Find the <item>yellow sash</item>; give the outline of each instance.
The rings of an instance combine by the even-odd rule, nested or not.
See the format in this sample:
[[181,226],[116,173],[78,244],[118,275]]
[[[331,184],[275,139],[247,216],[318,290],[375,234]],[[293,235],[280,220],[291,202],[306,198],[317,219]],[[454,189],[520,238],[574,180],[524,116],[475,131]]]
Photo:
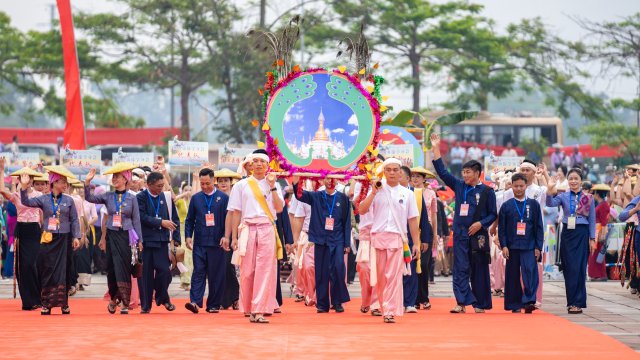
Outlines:
[[44,244],[52,242],[52,233],[47,231],[43,231],[41,235],[41,239],[39,243]]
[[[415,188],[414,189],[414,194],[416,201],[419,215],[418,216],[418,222],[420,222],[420,218],[422,210],[422,203],[423,189]],[[421,252],[417,258],[416,268],[416,272],[417,274],[421,274],[422,273],[421,268]],[[418,244],[419,248],[420,246],[420,238],[416,239],[414,239],[414,243]],[[421,231],[421,229],[419,229],[419,234]]]
[[256,180],[250,176],[247,181],[253,193],[255,198],[260,205],[263,211],[267,216],[273,225],[276,239],[276,247],[277,259],[279,260],[283,259],[283,247],[276,227],[276,223],[269,208]]

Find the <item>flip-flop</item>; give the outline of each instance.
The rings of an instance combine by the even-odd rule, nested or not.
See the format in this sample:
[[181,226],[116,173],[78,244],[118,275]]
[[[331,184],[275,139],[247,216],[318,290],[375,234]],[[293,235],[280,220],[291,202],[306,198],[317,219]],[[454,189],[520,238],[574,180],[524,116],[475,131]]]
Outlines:
[[254,323],[258,323],[265,324],[269,323],[269,319],[268,321],[264,316],[256,316],[254,319]]
[[384,322],[387,323],[394,323],[396,322],[394,317],[392,316],[385,316],[384,318]]
[[361,307],[360,309],[361,313],[368,313],[370,309],[369,307]]

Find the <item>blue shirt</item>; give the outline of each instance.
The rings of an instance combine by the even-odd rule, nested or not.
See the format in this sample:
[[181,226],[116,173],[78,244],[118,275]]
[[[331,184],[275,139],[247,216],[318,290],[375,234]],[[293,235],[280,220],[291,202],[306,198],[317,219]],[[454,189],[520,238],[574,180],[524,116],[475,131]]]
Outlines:
[[[142,226],[142,236],[144,247],[160,247],[162,243],[169,243],[170,231],[161,227],[162,220],[169,220],[169,212],[166,200],[163,191],[158,197],[153,197],[148,190],[144,190],[136,195],[139,207],[140,219]],[[175,205],[172,202],[172,214],[171,218],[173,222],[177,224],[176,229],[172,235],[172,241],[180,243],[179,219]],[[158,209],[158,215],[156,218],[156,209]]]
[[[432,162],[438,175],[444,182],[449,187],[455,192],[455,212],[453,220],[453,233],[455,239],[468,239],[468,228],[472,225],[474,216],[480,195],[486,186],[480,183],[473,187],[466,185],[463,180],[455,177],[447,170],[441,158]],[[487,189],[486,194],[487,198],[485,208],[479,209],[480,213],[480,223],[484,229],[488,229],[497,218],[497,209],[495,192],[491,189]],[[469,191],[466,196],[467,204],[469,204],[469,211],[467,216],[460,216],[460,205],[465,203],[465,191]]]
[[[562,222],[566,225],[568,222],[568,218],[571,213],[570,198],[571,191],[560,193],[552,197],[547,195],[546,202],[546,206],[553,207],[561,206],[563,209],[563,217]],[[580,215],[576,215],[576,225],[582,224],[583,225],[589,225],[590,239],[594,239],[596,234],[596,223],[595,204],[593,200],[590,205],[589,215],[588,218]],[[583,192],[581,192],[575,193],[571,196],[574,206],[574,210],[577,209],[578,196]]]
[[[638,197],[633,198],[630,202],[625,208],[619,215],[619,220],[625,222],[632,216],[628,213],[639,203],[640,203],[640,196],[636,196]],[[640,233],[640,225],[635,228],[637,235],[636,239],[639,239]]]
[[[311,216],[309,226],[309,241],[315,244],[350,247],[351,243],[351,233],[350,202],[347,196],[341,192],[335,191],[332,195],[328,195],[325,191],[303,191],[300,197],[297,196],[297,192],[298,184],[294,184],[294,193],[299,201],[309,204],[311,207]],[[333,230],[325,230],[325,223],[330,214],[334,221]],[[335,202],[332,213],[331,208],[334,201],[335,197]]]
[[[515,199],[510,199],[502,205],[499,214],[498,232],[501,248],[506,247],[510,249],[527,250],[531,250],[535,249],[542,250],[543,245],[544,231],[541,208],[538,202],[532,199],[526,199],[526,203]],[[517,224],[522,220],[525,225],[525,235],[517,235]]]
[[[423,196],[421,196],[422,205],[420,213],[419,223],[420,235],[420,242],[423,244],[433,244],[433,232],[428,216],[428,210]],[[408,244],[411,248],[414,244],[412,236],[408,236]],[[409,189],[415,192],[415,188],[409,186]],[[409,226],[407,226],[407,233],[410,234]]]
[[[211,196],[207,196],[203,191],[197,193],[192,197],[185,222],[185,238],[194,238],[193,246],[215,247],[219,247],[220,239],[225,235],[225,223],[227,212],[227,208],[229,197],[221,191],[215,190]],[[214,215],[214,226],[206,226],[206,216],[209,212]]]

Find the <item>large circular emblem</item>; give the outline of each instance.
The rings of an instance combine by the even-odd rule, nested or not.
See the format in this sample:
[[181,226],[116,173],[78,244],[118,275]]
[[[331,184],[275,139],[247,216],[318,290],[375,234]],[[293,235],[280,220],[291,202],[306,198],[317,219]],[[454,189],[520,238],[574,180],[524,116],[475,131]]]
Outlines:
[[378,130],[379,118],[378,103],[361,85],[357,79],[339,71],[314,70],[297,73],[294,78],[280,84],[274,91],[267,103],[265,118],[269,129],[266,133],[270,143],[275,145],[281,156],[280,161],[285,163],[283,167],[299,170],[321,170],[330,173],[346,173],[356,170],[358,161],[367,154],[367,150]]

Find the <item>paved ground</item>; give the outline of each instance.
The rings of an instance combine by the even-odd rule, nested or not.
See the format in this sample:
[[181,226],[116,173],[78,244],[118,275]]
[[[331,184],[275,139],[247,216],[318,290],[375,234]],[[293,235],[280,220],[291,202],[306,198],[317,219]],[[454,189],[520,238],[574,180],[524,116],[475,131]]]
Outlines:
[[[635,295],[631,295],[627,289],[623,289],[618,281],[602,282],[587,282],[588,302],[589,308],[581,315],[568,315],[566,311],[566,305],[564,285],[562,281],[548,281],[544,283],[543,295],[544,294],[543,306],[544,310],[617,339],[640,353],[640,298]],[[94,275],[92,279],[92,285],[75,296],[79,298],[102,297],[106,291],[106,276]],[[431,296],[452,298],[451,278],[437,277],[436,284],[430,286]],[[12,294],[12,280],[0,280],[0,298],[10,298]],[[170,288],[170,296],[175,297],[188,297],[188,293],[179,287],[180,281],[176,276]],[[360,289],[357,281],[348,287],[353,298],[360,298]],[[285,298],[291,296],[289,284],[282,283]],[[500,308],[492,311],[502,311]]]

